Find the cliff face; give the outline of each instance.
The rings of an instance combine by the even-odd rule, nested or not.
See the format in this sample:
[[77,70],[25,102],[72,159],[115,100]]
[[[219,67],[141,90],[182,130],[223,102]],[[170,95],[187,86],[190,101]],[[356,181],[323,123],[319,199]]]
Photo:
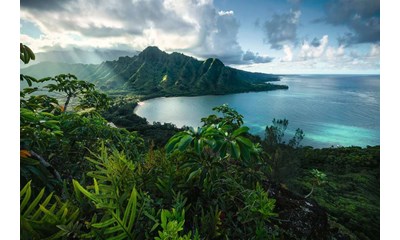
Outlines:
[[[279,77],[271,74],[253,73],[242,71],[225,66],[219,59],[213,58],[206,59],[205,61],[200,61],[188,56],[178,53],[167,54],[156,47],[148,47],[138,55],[133,57],[121,57],[117,60],[104,62],[98,65],[54,63],[41,63],[21,70],[21,73],[39,77],[52,76],[61,73],[71,73],[77,75],[77,77],[94,83],[98,87],[104,90],[123,90],[145,95],[153,94],[166,95],[191,95],[214,94],[223,94],[236,92],[259,91],[278,89],[287,89],[287,86],[275,85],[265,82],[278,81]],[[50,71],[43,71],[43,69],[50,69]]]

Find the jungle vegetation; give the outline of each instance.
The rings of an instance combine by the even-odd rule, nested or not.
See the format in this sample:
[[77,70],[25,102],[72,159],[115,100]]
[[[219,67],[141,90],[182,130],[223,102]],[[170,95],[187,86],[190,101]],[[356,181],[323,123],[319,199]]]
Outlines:
[[[349,239],[375,239],[379,234],[379,146],[363,148],[356,147],[317,149],[300,146],[304,133],[299,129],[288,143],[284,143],[284,133],[289,120],[274,120],[271,126],[266,127],[266,138],[251,135],[244,124],[242,115],[225,105],[213,108],[216,113],[202,119],[203,127],[179,129],[172,125],[152,124],[133,114],[134,99],[111,98],[96,88],[94,84],[78,79],[75,75],[64,74],[38,79],[21,73],[20,80],[28,85],[20,91],[20,239],[260,239],[290,239],[290,230],[281,228],[279,223],[283,221],[276,210],[276,200],[271,197],[264,183],[269,180],[301,196],[314,199],[327,211],[332,232],[340,232]],[[25,64],[35,59],[34,53],[27,46],[20,44],[20,58]],[[62,97],[54,97],[53,92],[60,93]]]

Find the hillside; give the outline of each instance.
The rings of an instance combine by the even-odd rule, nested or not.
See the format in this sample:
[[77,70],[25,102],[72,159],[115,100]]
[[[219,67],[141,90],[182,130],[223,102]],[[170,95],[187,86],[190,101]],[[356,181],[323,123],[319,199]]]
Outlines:
[[99,88],[106,91],[128,91],[136,94],[152,96],[191,95],[222,94],[252,91],[264,91],[278,89],[287,89],[287,86],[271,84],[266,82],[275,81],[279,81],[279,77],[275,75],[259,73],[253,73],[235,69],[225,66],[219,59],[211,58],[201,61],[177,52],[169,54],[162,51],[156,47],[148,47],[137,56],[129,57],[121,57],[117,60],[111,61],[107,61],[97,65],[93,64],[74,64],[47,62],[40,63],[21,70],[22,74],[31,75],[38,78],[49,76],[53,76],[62,73],[70,73],[74,74],[79,78],[92,82]]

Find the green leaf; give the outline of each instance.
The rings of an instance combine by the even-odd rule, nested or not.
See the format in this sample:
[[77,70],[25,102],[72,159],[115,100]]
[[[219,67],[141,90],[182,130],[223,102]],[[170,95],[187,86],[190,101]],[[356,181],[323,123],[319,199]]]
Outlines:
[[187,181],[188,182],[193,178],[199,175],[200,175],[200,174],[202,170],[200,167],[199,169],[198,169],[195,171],[191,172],[191,173],[188,178]]
[[36,122],[37,120],[36,114],[32,111],[25,108],[21,108],[20,110],[20,114],[21,118],[27,121],[32,122]]
[[[134,221],[136,216],[137,198],[137,192],[135,188],[133,188],[132,191],[131,196],[129,200],[127,208],[125,211],[124,217],[123,220],[124,225],[129,227],[128,228],[130,233],[134,225]],[[129,216],[129,220],[128,222],[128,218]]]
[[42,198],[44,194],[45,189],[43,188],[38,195],[32,202],[29,206],[27,210],[24,212],[23,216],[25,217],[29,216],[29,215],[34,209],[35,208],[36,208],[39,202]]
[[[46,207],[48,203],[49,203],[52,198],[53,194],[53,193],[54,192],[50,193],[42,203],[41,205],[44,207]],[[41,212],[39,207],[36,212],[35,212],[31,218],[32,219],[34,220],[38,218]]]
[[39,205],[40,210],[44,213],[46,217],[50,217],[54,222],[57,221],[58,217],[57,219],[57,216],[53,213],[56,206],[56,204],[55,204],[48,210],[44,207],[41,205]]
[[247,138],[240,136],[236,138],[237,141],[249,147],[253,147],[253,143]]
[[188,145],[192,142],[193,138],[193,137],[189,135],[185,135],[187,136],[182,137],[178,145],[179,152],[180,151],[182,151],[186,149]]
[[240,159],[240,148],[236,141],[232,141],[231,143],[232,149],[232,151],[233,149],[232,154],[235,159]]
[[29,181],[24,187],[21,191],[20,193],[20,197],[23,197],[21,196],[25,195],[23,200],[20,205],[20,211],[22,212],[29,200],[31,195],[31,181]]
[[165,147],[167,153],[171,153],[173,149],[174,149],[176,145],[180,140],[180,138],[179,137],[175,137],[175,136],[171,138],[168,142]]
[[248,147],[243,145],[240,145],[241,155],[244,160],[250,160],[250,152]]
[[99,188],[98,183],[96,179],[97,178],[93,178],[94,184],[95,194],[99,195],[97,194],[99,194]]
[[82,193],[87,197],[92,200],[92,201],[97,202],[98,199],[91,193],[89,192],[84,188],[75,180],[73,180],[73,184],[75,191],[79,190]]
[[249,131],[249,128],[247,126],[243,126],[237,129],[232,133],[232,137],[234,138],[240,135]]
[[104,228],[109,226],[115,223],[115,220],[112,218],[108,219],[108,220],[98,223],[91,224],[92,227],[97,228]]

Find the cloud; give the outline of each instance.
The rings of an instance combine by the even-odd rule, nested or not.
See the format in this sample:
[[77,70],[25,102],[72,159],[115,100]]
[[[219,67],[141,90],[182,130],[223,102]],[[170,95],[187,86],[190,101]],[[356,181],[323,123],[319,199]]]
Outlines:
[[234,13],[231,9],[230,11],[220,11],[217,13],[221,16],[228,15],[234,15]]
[[224,63],[231,64],[244,64],[241,62],[243,51],[237,40],[238,31],[240,26],[234,15],[233,11],[222,12],[218,12],[213,8],[206,8],[202,14],[202,24],[198,34],[197,43],[186,50],[201,58],[216,57],[221,59]]
[[318,58],[322,56],[326,49],[328,42],[328,35],[325,35],[320,39],[319,40],[315,38],[310,43],[306,41],[303,43],[300,49],[299,57],[304,60],[314,58]]
[[371,49],[369,53],[369,56],[372,57],[379,57],[380,55],[380,45],[378,44],[373,44],[371,47]]
[[336,0],[328,2],[325,9],[326,16],[318,21],[322,21],[334,25],[347,27],[350,31],[338,38],[338,43],[347,46],[360,43],[380,43],[380,0]]
[[252,63],[267,63],[271,62],[274,58],[267,56],[260,56],[259,53],[255,53],[249,50],[247,50],[243,56],[242,60],[251,64]]
[[162,0],[134,1],[111,1],[100,0],[94,1],[71,0],[62,4],[57,1],[53,1],[60,4],[50,4],[49,7],[37,8],[37,6],[42,6],[41,1],[33,6],[21,4],[21,17],[33,21],[40,27],[43,32],[50,33],[76,32],[86,37],[118,37],[126,35],[141,35],[145,29],[151,28],[162,29],[179,34],[190,32],[193,28],[193,24],[180,16],[180,14],[167,6]]
[[321,43],[321,41],[315,37],[311,42],[310,44],[314,47],[319,47]]
[[281,61],[284,62],[291,62],[293,59],[293,53],[291,47],[287,45],[285,45],[284,44],[283,49],[285,55],[282,59]]
[[[37,0],[37,1],[21,0],[21,19],[31,22],[38,27],[42,35],[35,38],[22,32],[20,40],[31,46],[36,51],[45,51],[60,48],[80,48],[84,49],[99,48],[116,49],[121,43],[125,43],[129,48],[125,50],[141,50],[150,45],[155,45],[166,51],[179,51],[199,58],[218,57],[226,64],[246,64],[242,59],[244,52],[237,40],[238,31],[240,26],[232,10],[217,10],[214,6],[212,0],[106,0],[86,1],[82,0],[52,1]],[[262,57],[258,56],[257,61],[262,61]]]
[[328,61],[333,60],[339,59],[344,56],[345,50],[344,52],[344,47],[345,46],[341,45],[337,48],[331,47],[327,47],[325,54],[327,58]]
[[37,9],[43,11],[48,11],[63,10],[67,4],[68,5],[71,2],[76,0],[62,0],[64,1],[58,0],[49,1],[47,0],[20,0],[21,9],[22,8],[33,9]]
[[290,13],[277,14],[275,13],[272,17],[272,19],[266,21],[263,26],[264,31],[266,35],[266,39],[273,49],[282,49],[283,45],[289,43],[294,43],[297,37],[297,29],[301,12],[300,10],[290,10]]

